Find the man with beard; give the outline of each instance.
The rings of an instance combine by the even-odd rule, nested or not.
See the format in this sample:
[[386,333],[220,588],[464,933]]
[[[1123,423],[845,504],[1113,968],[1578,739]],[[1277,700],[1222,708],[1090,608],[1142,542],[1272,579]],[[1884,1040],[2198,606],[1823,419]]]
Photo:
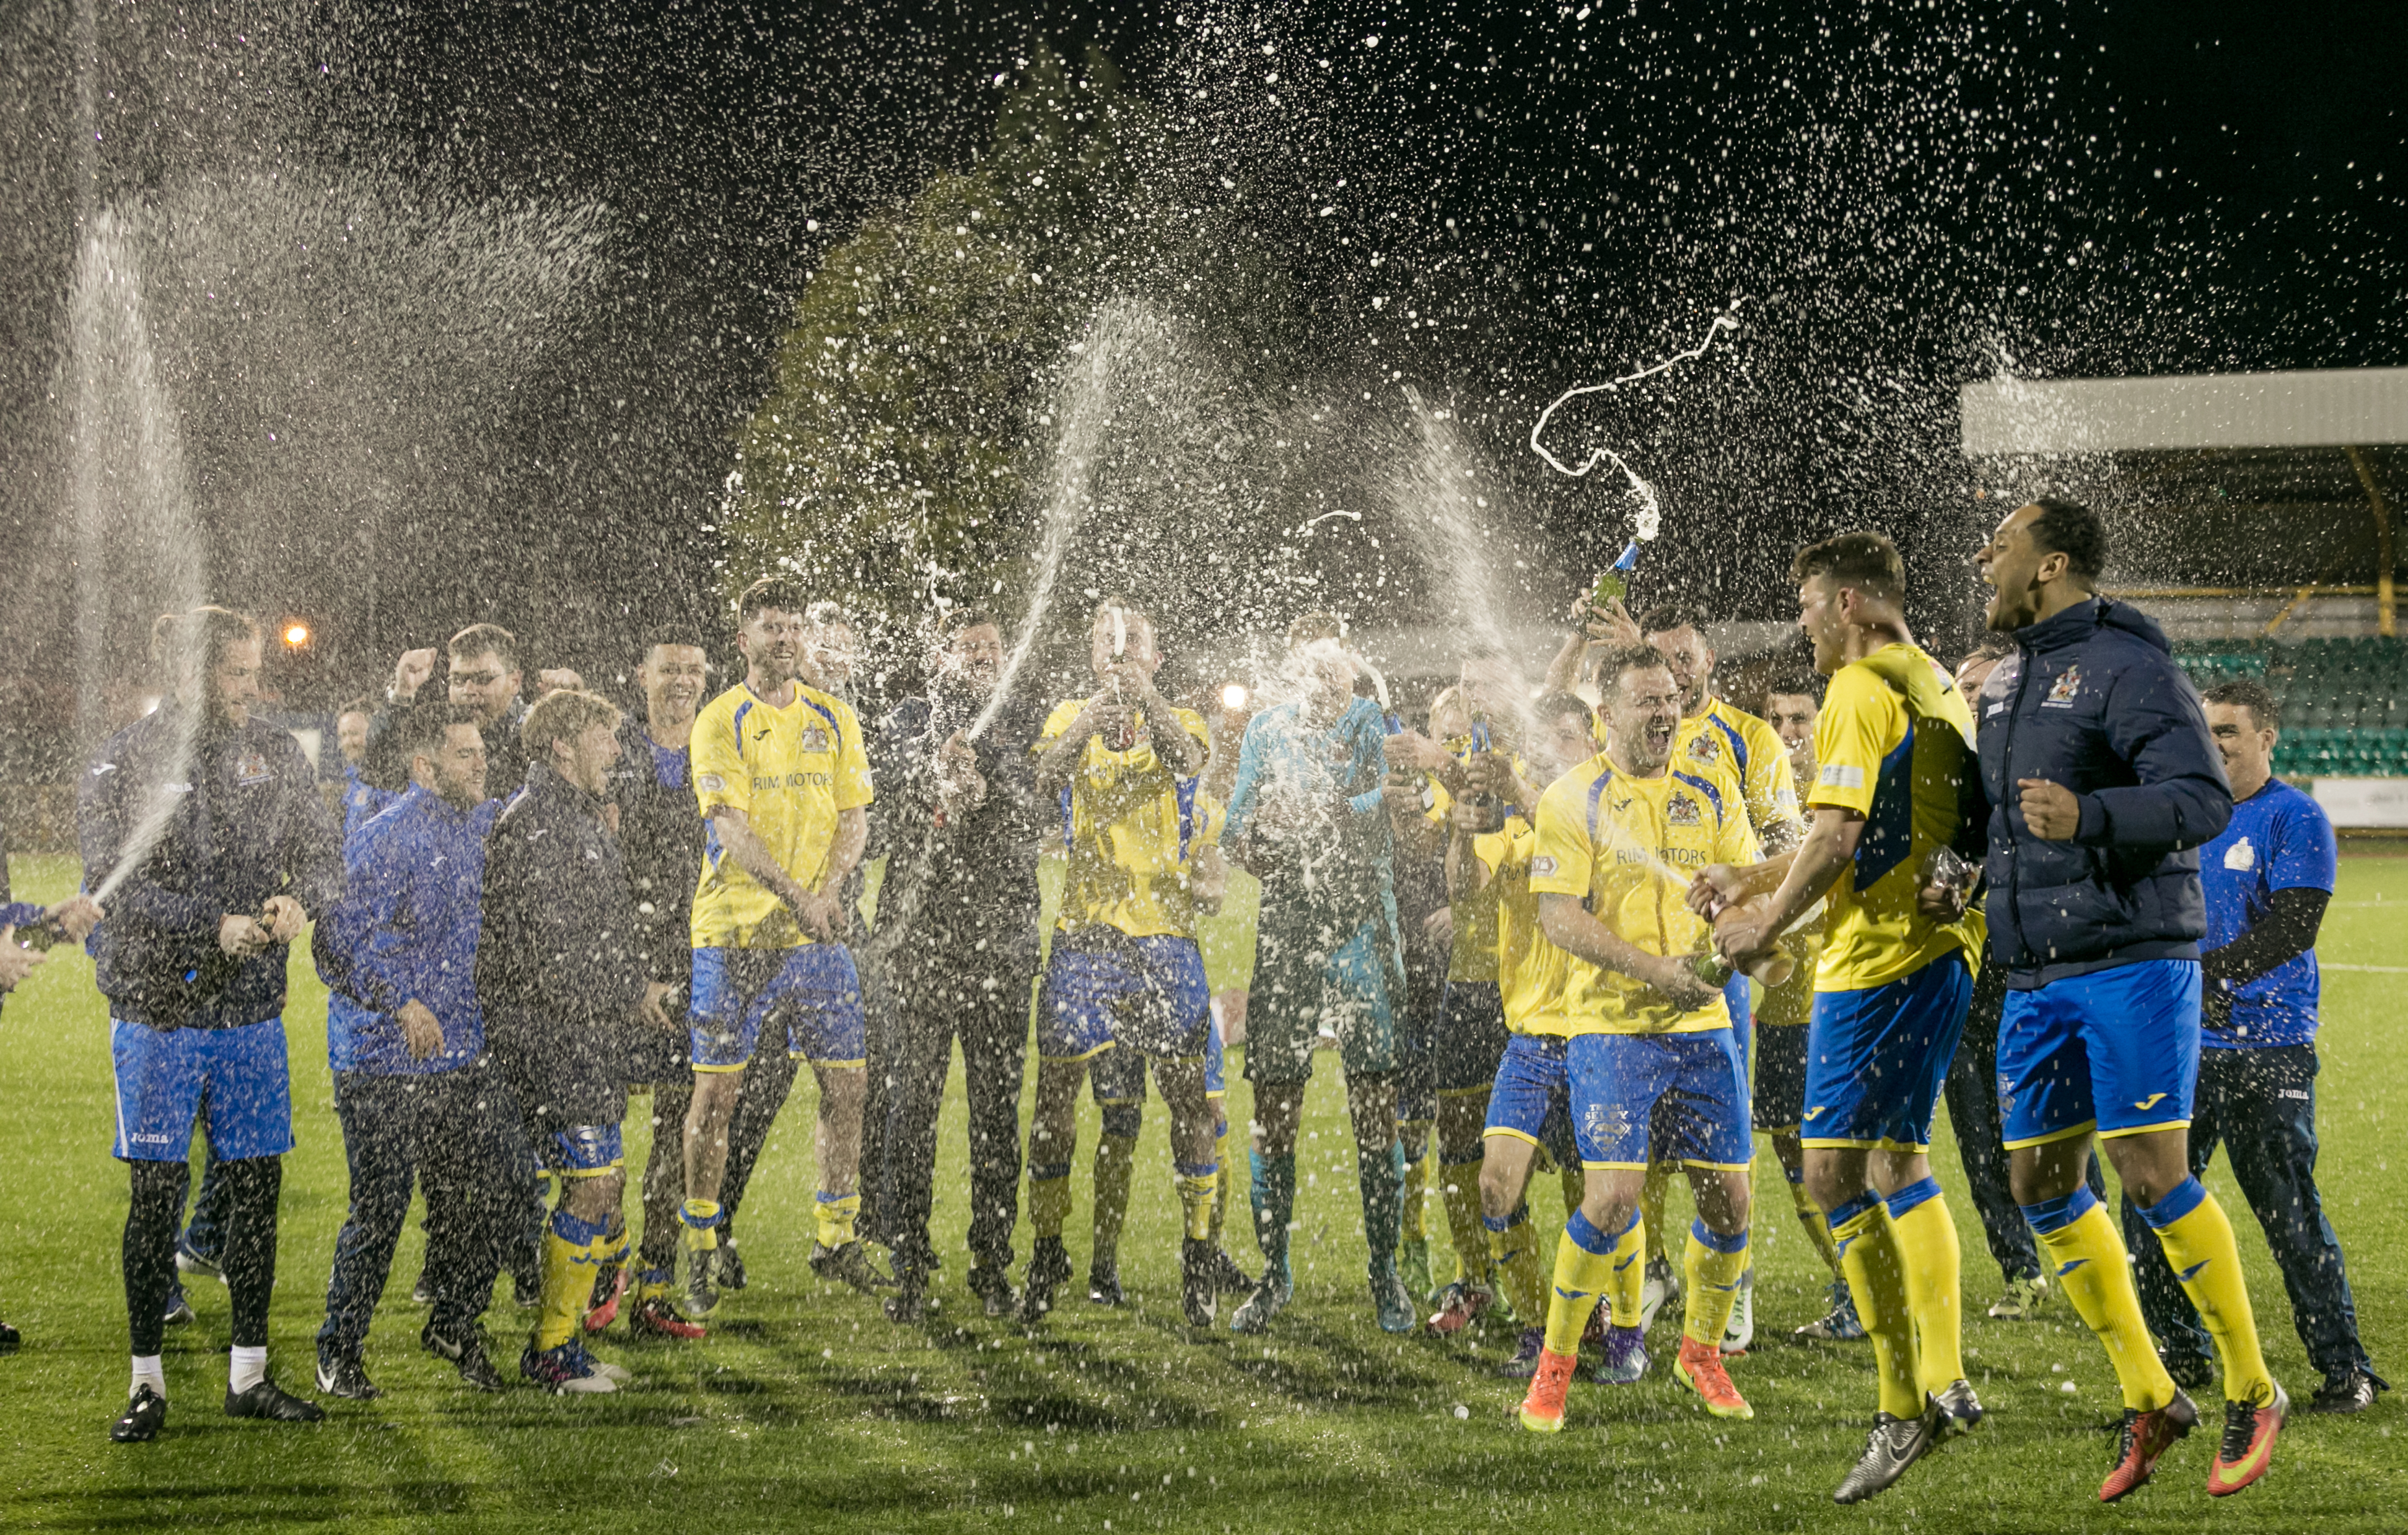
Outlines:
[[[288,732],[251,716],[258,696],[262,641],[251,619],[207,606],[160,621],[153,639],[169,678],[169,702],[109,739],[78,789],[79,839],[87,878],[98,890],[126,865],[100,930],[94,978],[108,1005],[117,1096],[116,1155],[129,1167],[131,1195],[122,1250],[133,1356],[129,1403],[109,1432],[119,1443],[154,1440],[165,1423],[167,1397],[160,1346],[194,1128],[204,1122],[227,1190],[223,1270],[233,1306],[227,1416],[297,1422],[322,1419],[318,1406],[284,1392],[266,1373],[268,1312],[275,1274],[281,1156],[294,1147],[285,1032],[287,944],[341,892],[339,838],[299,746]],[[145,819],[164,809],[167,817],[153,844],[136,846]]]
[[954,1038],[962,1043],[968,1119],[970,1289],[992,1317],[1009,1314],[1016,1299],[1009,1277],[1020,1169],[1018,1112],[1029,1030],[1028,994],[1037,961],[1038,889],[1032,846],[1037,831],[1028,749],[1037,735],[1028,710],[1003,708],[975,739],[968,730],[993,699],[1005,650],[998,626],[982,610],[956,607],[940,619],[927,696],[904,700],[881,722],[873,758],[885,783],[890,846],[877,943],[891,954],[898,1034],[888,1089],[879,1204],[899,1288],[885,1308],[896,1322],[919,1318],[937,1255],[929,1233],[938,1120]]
[[1416,1298],[1406,1291],[1397,1263],[1404,1169],[1395,1111],[1393,1002],[1403,983],[1390,872],[1390,802],[1420,809],[1411,789],[1385,787],[1384,720],[1374,701],[1354,695],[1355,665],[1332,638],[1305,639],[1292,631],[1290,664],[1304,696],[1256,715],[1247,727],[1228,813],[1227,838],[1263,883],[1257,930],[1257,965],[1249,997],[1246,1075],[1254,1085],[1254,1212],[1266,1270],[1254,1293],[1231,1317],[1234,1331],[1264,1332],[1293,1294],[1287,1244],[1296,1197],[1296,1143],[1317,1042],[1325,1032],[1335,1036],[1344,1070],[1369,1255],[1367,1277],[1380,1327],[1400,1333],[1416,1326]]
[[432,647],[405,653],[397,662],[390,704],[370,722],[360,773],[370,785],[397,796],[409,786],[408,761],[401,754],[399,728],[406,715],[422,703],[466,705],[474,712],[479,730],[489,747],[489,780],[506,800],[524,780],[526,758],[518,743],[519,726],[528,708],[521,696],[522,674],[517,636],[495,624],[477,624],[456,633],[448,643],[447,699],[433,699],[423,694],[431,679],[437,653]]

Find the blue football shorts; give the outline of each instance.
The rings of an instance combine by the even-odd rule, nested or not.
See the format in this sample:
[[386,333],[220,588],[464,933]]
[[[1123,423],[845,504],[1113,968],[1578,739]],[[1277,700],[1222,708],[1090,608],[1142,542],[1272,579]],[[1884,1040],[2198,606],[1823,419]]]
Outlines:
[[2009,1149],[2069,1138],[2093,1130],[2107,1138],[2186,1126],[2191,1119],[2200,1053],[2201,970],[2195,960],[2165,959],[2138,962],[2055,981],[2033,990],[2008,990],[2000,1026],[1998,1069],[2003,1139]]
[[1208,1056],[1211,1036],[1209,992],[1199,950],[1193,940],[1175,936],[1131,937],[1114,932],[1108,939],[1091,932],[1082,947],[1072,935],[1058,935],[1046,968],[1039,1002],[1037,1035],[1040,1060],[1085,1059],[1120,1044],[1141,1055],[1190,1058]]
[[1502,1137],[1523,1140],[1547,1150],[1560,1165],[1570,1166],[1577,1156],[1570,1122],[1567,1066],[1568,1040],[1561,1036],[1516,1034],[1510,1037],[1498,1065],[1488,1100],[1484,1137]]
[[1578,1153],[1585,1169],[1642,1169],[1653,1161],[1678,1161],[1688,1166],[1725,1170],[1744,1170],[1754,1155],[1746,1075],[1735,1031],[1725,1027],[1679,1034],[1581,1034],[1571,1038],[1566,1058],[1572,1123]]
[[1962,1031],[1972,991],[1972,975],[1961,952],[1951,952],[1909,975],[1878,987],[1816,993],[1807,1028],[1804,1105],[1799,1123],[1805,1147],[1927,1152],[1936,1106]]
[[821,1067],[859,1068],[866,1064],[865,1025],[860,984],[849,949],[840,944],[816,943],[783,949],[698,948],[694,951],[689,1017],[691,1058],[695,1071],[739,1071],[749,1063],[766,1029],[774,1023],[782,1032],[789,1054]]
[[111,1020],[111,1047],[117,1102],[117,1129],[113,1155],[127,1161],[185,1161],[194,1131],[206,1102],[206,1129],[210,1149],[219,1161],[288,1154],[294,1146],[286,1038],[280,1017],[236,1027],[159,1029],[125,1020]]
[[567,1126],[538,1137],[538,1151],[544,1167],[566,1178],[591,1178],[620,1170],[624,1162],[623,1126],[615,1123],[609,1125]]

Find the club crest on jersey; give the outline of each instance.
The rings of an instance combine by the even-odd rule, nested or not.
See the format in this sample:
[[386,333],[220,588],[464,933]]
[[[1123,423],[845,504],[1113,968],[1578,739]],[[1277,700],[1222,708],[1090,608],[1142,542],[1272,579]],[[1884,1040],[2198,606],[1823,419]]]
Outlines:
[[1674,826],[1697,826],[1701,825],[1701,815],[1698,801],[1684,795],[1676,795],[1670,797],[1667,809],[1667,823]]
[[2081,668],[2077,665],[2070,667],[2053,682],[2042,707],[2071,707],[2075,702],[2081,683]]
[[824,753],[830,750],[830,738],[828,732],[823,727],[815,725],[803,730],[800,739],[800,750],[810,753]]
[[1556,872],[1558,866],[1557,860],[1552,855],[1541,854],[1533,857],[1530,867],[1530,877],[1541,879],[1553,877]]
[[2223,867],[2229,870],[2244,872],[2253,869],[2256,865],[2255,852],[2248,838],[2244,836],[2237,840],[2226,853],[2223,859]]
[[1702,764],[1711,765],[1720,762],[1723,754],[1723,744],[1719,738],[1710,733],[1701,734],[1693,740],[1689,753],[1693,759]]
[[263,753],[254,751],[246,753],[238,758],[236,768],[236,783],[247,786],[268,782],[273,776]]

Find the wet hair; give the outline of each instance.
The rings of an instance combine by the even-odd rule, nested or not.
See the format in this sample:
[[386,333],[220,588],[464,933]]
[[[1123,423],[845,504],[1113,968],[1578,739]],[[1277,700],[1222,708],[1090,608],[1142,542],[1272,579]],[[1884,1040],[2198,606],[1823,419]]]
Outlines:
[[481,731],[476,710],[470,705],[447,703],[412,708],[399,712],[395,732],[397,752],[405,767],[420,754],[433,755],[441,749],[450,727],[465,724]]
[[737,609],[739,628],[759,611],[775,610],[803,616],[808,614],[811,601],[800,583],[787,576],[767,575],[750,584],[738,598]]
[[591,692],[563,689],[546,695],[530,707],[520,725],[520,739],[530,759],[550,762],[550,748],[555,740],[573,740],[597,723],[615,730],[621,719],[621,710],[608,700]]
[[940,638],[950,640],[969,629],[981,626],[999,626],[992,613],[983,608],[972,605],[956,605],[944,611],[936,621],[935,631]]
[[490,653],[497,657],[507,673],[521,670],[517,638],[510,631],[492,624],[479,624],[463,629],[452,637],[447,648],[448,659],[457,662]]
[[1958,664],[1959,668],[1968,664],[1977,661],[2000,662],[2017,653],[2019,646],[2010,636],[1989,634],[1984,636]]
[[1317,610],[1302,614],[1291,621],[1286,629],[1286,643],[1292,649],[1318,640],[1340,641],[1344,636],[1344,625],[1337,616],[1329,612]]
[[647,631],[642,639],[638,653],[639,660],[648,659],[652,652],[664,646],[707,649],[698,632],[692,625],[681,624],[669,624],[656,626]]
[[1670,665],[1658,648],[1644,643],[1634,645],[1618,645],[1610,649],[1604,653],[1596,674],[1599,688],[1607,695],[1618,694],[1623,677],[1631,670],[1661,667],[1669,671]]
[[804,610],[805,622],[815,628],[836,624],[853,628],[853,622],[848,610],[839,603],[831,599],[820,599],[810,603]]
[[1758,711],[1761,715],[1769,710],[1770,697],[1774,696],[1802,696],[1813,699],[1819,709],[1824,691],[1824,681],[1820,676],[1810,672],[1792,672],[1778,676],[1766,685]]
[[2280,701],[2263,683],[2250,679],[2235,679],[2215,684],[2203,694],[2203,702],[2247,710],[2258,728],[2278,730],[2282,728]]
[[1460,689],[1458,685],[1450,685],[1441,689],[1432,696],[1423,710],[1423,722],[1426,727],[1434,727],[1436,714],[1450,707],[1462,707]]
[[2110,539],[2104,522],[2096,512],[2075,502],[2056,498],[2038,498],[2028,504],[2039,509],[2041,513],[2028,525],[2030,538],[2042,551],[2065,555],[2071,575],[2086,585],[2094,584],[2101,574],[2110,553]]
[[1819,577],[1828,577],[1835,585],[1863,588],[1893,599],[1902,596],[1906,583],[1903,564],[1895,542],[1884,534],[1868,530],[1853,530],[1839,534],[1801,549],[1792,562],[1792,581],[1800,584]]
[[1642,635],[1667,634],[1686,627],[1694,628],[1701,638],[1706,634],[1710,620],[1702,605],[1684,602],[1670,602],[1653,606],[1638,616],[1637,623]]
[[1537,700],[1532,709],[1532,719],[1542,723],[1553,721],[1568,714],[1577,714],[1584,724],[1594,727],[1595,712],[1585,701],[1572,693],[1557,691],[1546,694]]
[[356,713],[368,715],[372,718],[376,710],[369,698],[364,695],[348,700],[339,705],[333,714],[337,721],[347,715]]
[[180,701],[196,706],[206,695],[207,679],[222,662],[229,646],[260,639],[257,623],[247,615],[214,605],[202,605],[184,613],[163,614],[152,625],[150,639],[151,656],[164,671],[171,694]]

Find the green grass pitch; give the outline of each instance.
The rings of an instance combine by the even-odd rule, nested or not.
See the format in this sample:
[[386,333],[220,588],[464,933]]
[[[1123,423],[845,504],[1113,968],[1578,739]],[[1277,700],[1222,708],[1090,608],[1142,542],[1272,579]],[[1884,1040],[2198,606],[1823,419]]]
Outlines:
[[[2033,1325],[1981,1318],[1998,1286],[1947,1143],[1934,1149],[1966,1245],[1968,1362],[1993,1416],[1870,1505],[1841,1511],[1827,1497],[1860,1444],[1873,1392],[1864,1345],[1790,1346],[1779,1340],[1821,1310],[1823,1274],[1769,1174],[1756,1232],[1758,1348],[1732,1370],[1758,1415],[1742,1426],[1709,1419],[1664,1367],[1636,1388],[1574,1387],[1567,1433],[1533,1437],[1510,1425],[1520,1388],[1491,1374],[1510,1339],[1449,1343],[1378,1333],[1366,1298],[1352,1165],[1338,1089],[1325,1076],[1309,1100],[1297,1302],[1270,1338],[1191,1337],[1177,1319],[1175,1216],[1159,1102],[1150,1112],[1124,1267],[1135,1303],[1104,1313],[1075,1293],[1037,1334],[982,1318],[962,1290],[964,1170],[958,1078],[939,1145],[940,1308],[924,1326],[893,1327],[868,1299],[808,1279],[810,1097],[807,1076],[770,1146],[742,1222],[752,1288],[727,1298],[703,1346],[600,1345],[637,1372],[634,1388],[606,1399],[476,1396],[416,1346],[414,1222],[368,1349],[384,1397],[301,1429],[222,1418],[226,1297],[214,1283],[193,1287],[198,1325],[169,1332],[170,1428],[151,1446],[111,1446],[104,1427],[124,1400],[125,1346],[118,1253],[125,1178],[108,1155],[113,1115],[105,1015],[81,955],[61,951],[7,1005],[0,1035],[0,1311],[28,1340],[0,1369],[0,1526],[13,1529],[868,1530],[1288,1531],[1677,1528],[1683,1530],[2397,1530],[2408,1527],[2408,1442],[2396,1399],[2356,1419],[2295,1418],[2266,1483],[2227,1502],[2204,1496],[2210,1433],[2174,1450],[2155,1485],[2114,1510],[2093,1502],[2118,1400],[2103,1353],[2058,1300]],[[2321,1184],[2351,1260],[2361,1325],[2379,1367],[2405,1372],[2408,1120],[2387,1111],[2408,1083],[2397,999],[2408,979],[2408,859],[2348,857],[2322,946],[2326,975]],[[325,999],[298,944],[289,1014],[299,1149],[288,1161],[272,1365],[305,1390],[345,1183],[322,1036]],[[2269,1357],[2299,1402],[2314,1388],[2274,1270],[2219,1164],[2210,1179],[2236,1215]],[[20,858],[20,898],[55,899],[75,878],[68,859]],[[513,1363],[524,1321],[503,1298],[488,1319],[497,1360]],[[1088,1109],[1070,1242],[1083,1280]],[[1533,1189],[1542,1223],[1561,1218],[1550,1180]],[[1240,1213],[1231,1248],[1254,1259]]]

